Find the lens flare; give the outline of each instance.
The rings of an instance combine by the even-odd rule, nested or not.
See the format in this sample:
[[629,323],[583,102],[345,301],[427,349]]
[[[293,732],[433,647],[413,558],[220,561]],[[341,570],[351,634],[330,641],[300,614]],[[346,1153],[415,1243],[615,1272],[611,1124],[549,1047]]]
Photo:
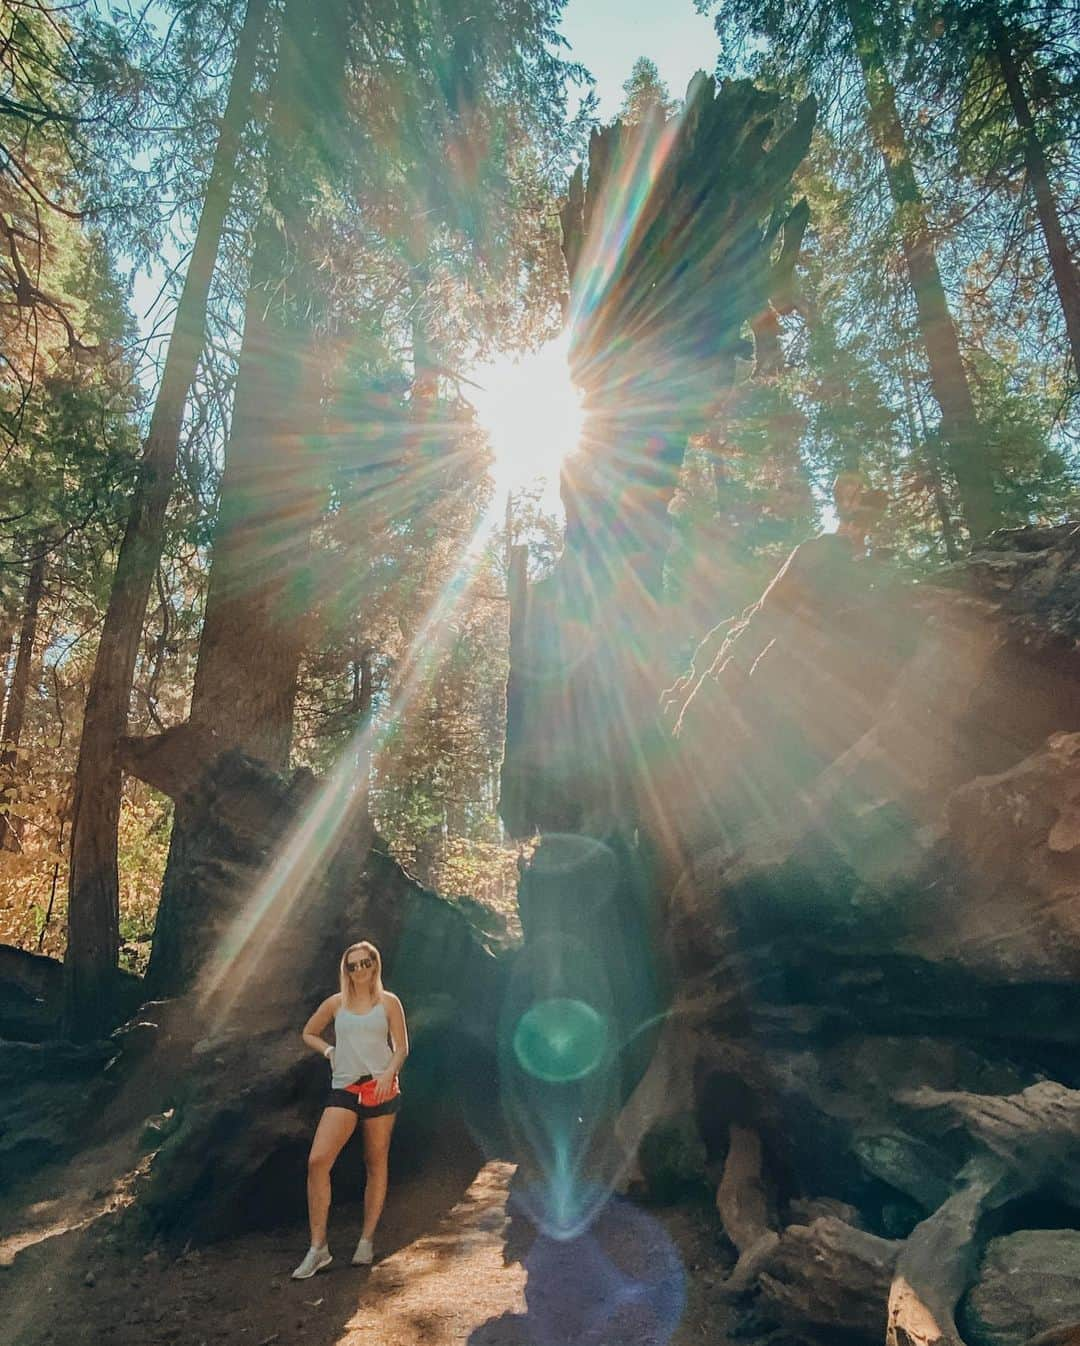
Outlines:
[[487,432],[494,461],[492,471],[497,499],[504,501],[507,491],[517,491],[535,481],[546,481],[545,508],[559,513],[557,486],[563,458],[575,451],[581,439],[583,417],[580,394],[571,381],[567,359],[569,337],[566,333],[540,350],[518,356],[503,356],[474,373],[477,386],[471,397],[481,424]]
[[522,1016],[513,1037],[513,1048],[518,1061],[525,1070],[539,1079],[552,1083],[566,1083],[581,1079],[599,1067],[608,1048],[608,1033],[604,1018],[590,1005],[579,999],[557,998],[540,1002]]
[[656,1220],[623,1200],[609,1198],[589,1230],[570,1240],[556,1240],[539,1236],[525,1259],[528,1336],[538,1346],[602,1346],[615,1342],[648,1342],[653,1346],[662,1346],[669,1341],[682,1316],[686,1294],[686,1274],[674,1244]]
[[429,609],[401,663],[400,686],[380,723],[370,723],[353,735],[307,805],[280,840],[271,862],[242,908],[224,930],[199,982],[200,1005],[209,1018],[208,1041],[218,1032],[260,966],[273,951],[288,944],[281,938],[289,925],[300,928],[319,896],[319,883],[342,842],[359,819],[367,797],[358,768],[384,743],[408,706],[424,692],[453,634],[453,618],[468,594],[482,551],[480,540],[492,528],[489,510],[465,541],[456,565]]

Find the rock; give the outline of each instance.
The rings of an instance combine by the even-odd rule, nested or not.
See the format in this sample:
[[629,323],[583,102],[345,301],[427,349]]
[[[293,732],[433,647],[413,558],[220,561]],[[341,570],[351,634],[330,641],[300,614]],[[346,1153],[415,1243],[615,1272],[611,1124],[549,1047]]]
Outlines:
[[[1080,730],[1080,657],[1059,637],[1036,642],[1030,627],[1004,614],[1000,600],[929,587],[896,603],[888,594],[878,595],[876,619],[888,626],[906,616],[917,646],[898,671],[889,696],[878,681],[869,727],[814,777],[779,779],[756,796],[770,804],[705,827],[712,848],[689,836],[693,881],[683,886],[676,918],[690,921],[681,946],[691,947],[711,907],[725,927],[745,938],[795,941],[828,954],[820,975],[835,985],[838,973],[871,975],[871,952],[880,954],[879,980],[847,985],[854,1012],[883,1006],[899,989],[901,1014],[948,1003],[954,1017],[1021,1025],[1072,1024],[1078,1007],[1074,984],[1080,953],[1080,871],[1070,849],[1080,838],[1080,738],[1060,730]],[[791,700],[784,690],[793,660],[803,667],[803,651],[783,653],[783,631],[770,648],[783,673],[780,685],[751,702],[738,740],[724,731],[736,691],[724,685],[740,666],[733,652],[696,689],[679,714],[695,723],[684,753],[706,755],[712,769],[753,783],[760,759],[776,768],[774,708]],[[835,714],[797,717],[797,731],[821,719],[847,727],[866,722],[865,705],[849,690],[859,681],[865,642],[846,645],[824,607],[819,614],[835,677]],[[1045,574],[1073,574],[1078,540],[1070,535],[1065,570],[1044,560]],[[718,808],[718,792],[692,767],[696,787]],[[749,640],[770,606],[765,600],[738,640]],[[1042,549],[1022,553],[1029,578]],[[843,967],[857,946],[864,957],[860,966]],[[755,661],[749,683],[766,674]],[[911,993],[894,984],[906,975]],[[918,976],[938,984],[919,988]]]
[[23,1041],[39,1041],[53,1036],[58,1024],[63,971],[60,961],[5,944],[0,944],[0,1037]]
[[1000,530],[984,541],[976,552],[953,569],[952,582],[970,588],[995,600],[1020,640],[1036,648],[1059,652],[1080,638],[1080,528],[1075,520],[1058,525]]
[[976,1281],[964,1305],[963,1321],[972,1346],[1027,1346],[1031,1338],[1072,1323],[1074,1332],[1080,1319],[1080,1230],[1028,1230],[992,1240],[987,1246]]
[[907,1196],[924,1210],[933,1210],[945,1200],[949,1192],[953,1165],[931,1145],[895,1129],[860,1133],[853,1139],[853,1151],[867,1173]]
[[706,654],[695,655],[695,675],[666,694],[668,719],[677,745],[676,770],[681,771],[677,817],[673,819],[690,851],[700,854],[714,838],[736,846],[760,817],[762,801],[785,801],[776,819],[786,825],[805,819],[800,803],[801,790],[872,728],[883,700],[919,630],[919,618],[882,567],[855,559],[850,543],[835,535],[821,535],[800,545],[792,552],[758,601],[728,628],[722,643],[705,638],[712,662],[700,673]]
[[143,1018],[137,1018],[120,1026],[112,1035],[112,1040],[123,1057],[126,1067],[130,1068],[154,1050],[158,1040],[160,1029],[158,1023]]
[[1064,982],[1080,976],[1080,901],[1075,900],[1080,877],[1080,733],[1054,733],[1044,746],[1000,774],[980,776],[951,793],[944,810],[948,841],[954,853],[962,860],[972,892],[978,892],[978,908],[942,911],[936,934],[943,954],[1002,980]]
[[152,1149],[157,1147],[171,1132],[178,1123],[177,1108],[169,1108],[163,1112],[147,1118],[143,1124],[139,1142],[141,1149]]
[[[675,688],[666,708],[673,726],[672,782],[657,787],[660,799],[689,799],[688,815],[667,819],[681,839],[686,860],[673,885],[669,924],[680,984],[710,1009],[693,1031],[724,1036],[729,1046],[695,1071],[699,1118],[712,1154],[726,1119],[755,1128],[782,1190],[822,1191],[854,1208],[866,1229],[906,1236],[889,1302],[890,1342],[958,1341],[952,1315],[971,1275],[984,1215],[1042,1182],[1080,1207],[1076,1112],[1073,1085],[1080,1017],[1080,529],[1072,526],[1000,536],[937,585],[904,590],[857,568],[824,585],[816,575],[845,569],[832,543],[796,553],[762,601],[736,622],[706,638],[691,677]],[[822,1248],[820,1265],[806,1249],[813,1240],[788,1229],[758,1274],[768,1312],[785,1300],[792,1328],[801,1314],[834,1332],[843,1321],[880,1339],[885,1308],[861,1324],[839,1291],[824,1304],[822,1284],[865,1281],[865,1265]],[[838,1263],[815,1287],[814,1269]],[[863,682],[868,653],[876,670]]]

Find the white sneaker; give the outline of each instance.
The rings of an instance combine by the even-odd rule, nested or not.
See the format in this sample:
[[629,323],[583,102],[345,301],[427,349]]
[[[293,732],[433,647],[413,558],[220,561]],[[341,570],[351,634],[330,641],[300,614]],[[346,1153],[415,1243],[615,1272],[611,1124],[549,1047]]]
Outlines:
[[292,1279],[301,1280],[309,1279],[332,1262],[332,1257],[327,1246],[325,1245],[319,1248],[311,1246],[303,1260],[292,1273]]
[[352,1260],[352,1265],[370,1265],[373,1261],[373,1244],[372,1240],[361,1237],[356,1247]]

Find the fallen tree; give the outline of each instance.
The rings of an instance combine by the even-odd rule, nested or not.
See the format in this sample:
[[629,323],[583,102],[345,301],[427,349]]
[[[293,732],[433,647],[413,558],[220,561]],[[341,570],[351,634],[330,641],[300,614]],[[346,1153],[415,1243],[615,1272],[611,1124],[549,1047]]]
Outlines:
[[9,1159],[22,1169],[90,1140],[144,1124],[154,1156],[140,1190],[138,1208],[158,1230],[218,1238],[236,1230],[302,1214],[306,1154],[326,1089],[326,1066],[300,1044],[299,1029],[316,1005],[336,988],[341,950],[359,938],[372,939],[383,951],[387,981],[408,1009],[413,1048],[405,1082],[409,1103],[396,1144],[401,1166],[416,1162],[420,1153],[478,1155],[499,1144],[495,1082],[496,1024],[505,993],[510,939],[499,917],[467,899],[453,900],[424,889],[392,858],[372,828],[362,795],[337,778],[322,782],[305,770],[282,774],[235,750],[213,756],[195,752],[186,728],[121,746],[126,769],[186,802],[198,851],[190,867],[191,899],[206,913],[197,942],[184,950],[193,990],[173,999],[148,1003],[107,1042],[71,1049],[7,1045],[0,1069],[21,1073],[26,1084],[0,1138],[0,1175]]
[[[875,622],[902,628],[895,662],[876,707],[843,711],[862,675],[859,648],[838,641],[828,660],[800,662],[800,703],[819,703],[818,723],[790,716],[784,726],[795,768],[786,779],[774,725],[760,721],[783,688],[783,670],[802,658],[814,605],[778,623],[763,602],[687,682],[672,715],[700,792],[684,830],[689,861],[672,895],[668,928],[684,994],[716,1007],[697,1021],[698,1118],[715,1158],[723,1158],[723,1111],[737,1098],[733,1120],[762,1136],[762,1164],[780,1177],[779,1211],[767,1254],[752,1265],[758,1308],[810,1342],[835,1329],[898,1346],[1003,1346],[1069,1325],[1070,1301],[1049,1297],[1010,1325],[1000,1310],[992,1239],[1002,1230],[1046,1230],[1056,1259],[1068,1266],[1068,1228],[1080,1228],[1075,1050],[1080,962],[1080,875],[1074,814],[1080,790],[1076,577],[1080,575],[1080,528],[1063,527],[999,535],[936,587],[878,596]],[[791,1221],[791,1201],[812,1196],[847,1202],[860,1224]],[[817,771],[804,771],[809,756],[820,750],[822,727],[859,724],[861,734],[837,734],[835,756]],[[746,789],[759,752],[773,753],[764,810]],[[732,1241],[742,1250],[746,1231],[721,1200]],[[814,640],[827,643],[835,612],[825,603]],[[709,828],[719,800],[730,801],[723,834]],[[811,750],[791,742],[804,728]]]

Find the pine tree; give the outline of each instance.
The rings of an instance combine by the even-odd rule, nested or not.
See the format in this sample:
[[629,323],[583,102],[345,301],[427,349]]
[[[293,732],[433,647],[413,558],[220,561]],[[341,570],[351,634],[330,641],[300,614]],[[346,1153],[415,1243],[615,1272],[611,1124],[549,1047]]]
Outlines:
[[929,384],[940,411],[943,453],[956,484],[970,534],[981,536],[1001,520],[991,469],[982,452],[978,414],[951,307],[942,278],[933,231],[899,108],[890,59],[896,44],[898,13],[891,1],[845,0],[838,4],[817,6],[809,17],[801,11],[784,11],[758,0],[740,0],[722,10],[716,25],[732,60],[750,59],[802,87],[810,86],[820,91],[825,125],[858,125],[872,137],[892,200],[892,220],[905,262],[925,351]]
[[194,244],[183,287],[119,557],[86,705],[76,783],[71,836],[65,1011],[70,1034],[95,1037],[107,1027],[111,1013],[110,992],[119,944],[119,908],[116,842],[122,784],[116,745],[126,728],[133,675],[150,588],[161,558],[165,515],[172,492],[185,408],[205,339],[207,303],[217,254],[231,195],[240,139],[250,112],[252,87],[267,11],[266,0],[249,0],[237,47],[233,77]]
[[945,4],[917,5],[909,41],[908,73],[913,82],[951,110],[949,147],[967,174],[1028,211],[1032,204],[1056,291],[1076,377],[1080,381],[1080,274],[1058,196],[1065,190],[1062,171],[1075,147],[1077,94],[1080,89],[1080,60],[1068,37],[1064,17],[1053,7],[1032,4],[1027,0],[949,0]]
[[667,85],[660,77],[658,67],[650,58],[642,56],[636,60],[629,76],[622,86],[624,100],[617,118],[626,125],[635,125],[653,116],[670,117],[677,111],[678,104],[670,95]]

